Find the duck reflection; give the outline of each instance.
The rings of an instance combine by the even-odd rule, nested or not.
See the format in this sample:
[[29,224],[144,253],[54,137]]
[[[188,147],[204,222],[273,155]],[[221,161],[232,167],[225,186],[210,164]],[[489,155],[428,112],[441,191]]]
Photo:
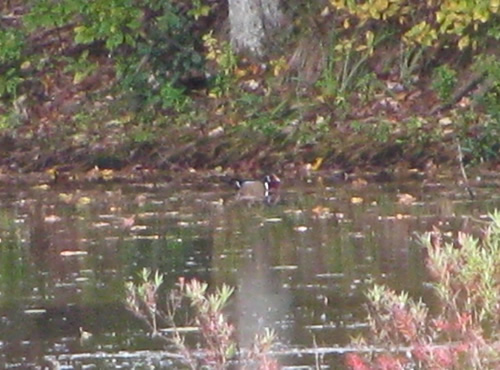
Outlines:
[[[290,314],[289,313],[291,298],[289,292],[281,286],[278,271],[271,269],[272,263],[268,252],[272,250],[272,246],[264,243],[258,243],[253,246],[252,251],[252,258],[246,259],[239,271],[238,291],[236,301],[236,312],[238,323],[238,340],[241,348],[249,348],[254,342],[256,334],[263,334],[266,328],[275,329],[278,333],[280,328],[274,327]],[[280,338],[283,334],[284,333],[280,333]]]

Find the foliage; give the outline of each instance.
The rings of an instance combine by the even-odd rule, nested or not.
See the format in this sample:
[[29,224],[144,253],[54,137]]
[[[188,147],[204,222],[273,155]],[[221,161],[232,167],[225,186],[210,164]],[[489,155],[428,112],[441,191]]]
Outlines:
[[[209,293],[207,284],[194,279],[186,282],[184,278],[179,279],[176,289],[172,289],[167,297],[166,304],[160,307],[158,290],[163,281],[163,276],[157,272],[152,276],[150,270],[145,269],[141,272],[139,284],[130,282],[126,284],[127,294],[127,307],[138,317],[147,323],[153,333],[166,339],[175,345],[184,358],[187,365],[194,369],[204,366],[208,366],[220,369],[225,367],[230,360],[238,358],[237,345],[234,326],[228,322],[226,315],[223,313],[235,289],[224,284],[213,293]],[[267,354],[275,339],[275,335],[272,330],[266,329],[265,333],[256,335],[253,347],[249,350],[245,357],[238,360],[248,362],[251,366],[256,365],[267,366],[262,368],[271,368],[270,365],[275,363]],[[198,350],[187,346],[182,330],[177,324],[178,318],[182,313],[182,320],[188,320],[185,324],[193,324],[197,327],[202,339],[202,354],[200,355]],[[158,327],[158,319],[172,327],[170,334],[163,334]],[[186,310],[191,310],[192,320],[187,319]]]
[[[195,34],[189,31],[198,17],[207,15],[211,8],[198,2],[193,9],[179,6],[174,2],[154,0],[117,0],[102,2],[79,0],[38,0],[31,2],[28,12],[22,16],[22,23],[12,25],[0,34],[0,70],[5,69],[0,81],[0,96],[15,96],[23,79],[21,69],[25,66],[31,67],[30,78],[35,78],[43,70],[45,81],[51,80],[50,73],[57,73],[61,60],[65,71],[74,73],[74,84],[79,83],[102,65],[113,64],[121,93],[132,93],[148,107],[160,106],[181,111],[189,100],[183,98],[184,90],[180,81],[193,71],[203,69],[204,60],[199,50],[201,45]],[[28,43],[37,39],[30,35],[41,35],[47,39],[45,48],[39,49]],[[65,51],[79,45],[81,51],[69,54]],[[44,65],[37,63],[45,57]]]
[[427,256],[427,266],[430,277],[434,280],[433,287],[439,303],[440,312],[435,316],[430,314],[426,305],[421,301],[416,302],[406,293],[397,293],[387,287],[376,285],[368,292],[370,336],[366,338],[359,338],[355,341],[359,346],[369,344],[376,347],[378,351],[364,357],[353,352],[346,357],[347,364],[354,369],[387,368],[399,368],[408,367],[441,369],[458,368],[472,368],[476,369],[497,368],[500,363],[499,353],[500,339],[500,287],[497,280],[500,275],[500,212],[496,211],[491,216],[491,221],[484,231],[481,240],[460,232],[454,242],[444,242],[442,233],[437,229],[421,237]]
[[[485,33],[495,38],[499,37],[497,33],[485,32],[490,24],[495,24],[500,7],[498,3],[487,0],[456,1],[436,0],[428,0],[424,2],[412,3],[402,0],[368,0],[359,2],[346,0],[330,0],[331,4],[337,9],[345,11],[359,20],[362,27],[370,21],[399,23],[407,29],[401,38],[408,44],[416,44],[424,46],[434,46],[439,43],[448,42],[450,46],[455,44],[460,49],[470,46],[477,47],[477,43]],[[455,36],[448,39],[448,35]]]
[[482,92],[476,95],[474,104],[484,110],[484,115],[477,114],[475,111],[460,115],[457,120],[460,125],[461,131],[459,136],[465,153],[470,160],[474,163],[498,159],[500,155],[500,143],[498,139],[500,132],[500,63],[494,55],[479,55],[475,59],[472,69],[475,73],[484,76],[484,81],[481,88]]
[[[399,79],[405,87],[409,87],[417,77],[416,73],[440,60],[430,60],[439,55],[435,51],[447,49],[447,54],[452,55],[469,47],[475,50],[482,50],[486,54],[491,53],[488,42],[500,39],[498,21],[499,5],[489,0],[476,0],[459,2],[440,0],[429,0],[422,2],[409,2],[402,0],[367,0],[361,1],[339,0],[330,0],[331,5],[341,14],[342,25],[336,28],[344,30],[342,38],[352,43],[360,43],[361,39],[360,35],[366,35],[367,41],[364,47],[369,49],[368,35],[372,35],[370,39],[385,39],[379,35],[391,34],[390,40],[400,43],[399,62]],[[443,101],[450,98],[457,79],[450,67],[441,67],[434,72],[433,87]],[[357,62],[347,64],[353,69],[362,62],[363,56],[353,59]],[[391,62],[387,61],[387,69],[391,68]]]
[[235,81],[235,74],[238,62],[237,58],[231,48],[231,47],[228,41],[219,42],[213,35],[212,31],[203,36],[203,44],[207,51],[207,55],[206,56],[207,60],[215,62],[218,70],[218,73],[215,79],[214,87],[212,89],[211,94],[217,97],[225,96],[229,91],[229,89]]
[[23,79],[21,73],[23,66],[21,62],[22,60],[22,52],[25,46],[24,35],[19,31],[15,29],[10,29],[0,32],[0,97],[7,96],[16,97],[17,93],[17,89]]
[[457,72],[451,68],[447,65],[442,65],[434,70],[433,77],[432,87],[437,94],[441,100],[447,102],[451,98],[457,82]]
[[486,111],[500,124],[500,62],[495,55],[480,55],[477,56],[472,68],[478,73],[485,75],[487,82],[487,89],[486,93],[478,98],[480,104],[485,107]]
[[500,121],[498,116],[489,116],[479,115],[472,113],[467,113],[457,118],[459,125],[459,136],[462,147],[468,162],[476,163],[497,159],[500,155],[500,143],[498,139],[500,134]]

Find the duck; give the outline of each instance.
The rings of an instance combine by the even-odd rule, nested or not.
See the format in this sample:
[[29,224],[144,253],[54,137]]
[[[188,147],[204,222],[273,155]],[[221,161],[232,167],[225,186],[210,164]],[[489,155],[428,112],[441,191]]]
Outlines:
[[249,201],[263,200],[269,203],[269,202],[273,201],[276,196],[281,184],[280,178],[274,174],[267,175],[261,180],[251,180],[233,179],[232,182],[238,190],[236,197],[237,200],[251,200]]

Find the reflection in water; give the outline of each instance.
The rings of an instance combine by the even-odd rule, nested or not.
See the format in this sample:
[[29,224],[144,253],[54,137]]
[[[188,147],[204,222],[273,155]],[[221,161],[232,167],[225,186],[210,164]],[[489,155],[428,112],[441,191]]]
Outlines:
[[[148,336],[141,324],[123,308],[124,282],[134,278],[144,266],[165,273],[165,289],[171,287],[180,276],[208,281],[212,286],[227,283],[237,288],[229,317],[237,324],[240,347],[247,347],[264,327],[274,328],[279,336],[283,364],[316,366],[314,355],[294,356],[294,351],[318,348],[341,348],[349,342],[350,337],[366,327],[363,292],[374,280],[425,298],[423,285],[426,275],[415,233],[430,230],[433,224],[445,231],[459,228],[464,221],[454,215],[473,215],[477,218],[500,205],[495,189],[478,189],[477,200],[472,202],[441,185],[439,192],[423,191],[420,184],[388,184],[383,188],[368,185],[354,189],[345,184],[333,189],[326,187],[284,188],[279,203],[273,206],[258,203],[251,205],[220,199],[231,197],[226,190],[201,184],[171,184],[163,187],[157,184],[119,185],[95,184],[63,195],[56,189],[0,189],[0,369],[20,363],[22,368],[56,362],[73,368],[88,364],[106,367],[111,363],[129,368],[141,363],[155,366],[163,360],[155,357],[163,347]],[[399,189],[416,197],[417,204],[400,204],[396,195]],[[339,360],[336,356],[325,356],[322,363],[335,367]],[[80,328],[93,334],[90,341],[80,341]],[[96,352],[108,354],[99,359]]]
[[[281,286],[277,271],[271,270],[272,264],[269,251],[272,246],[271,244],[258,243],[252,247],[251,254],[251,258],[246,259],[238,271],[238,289],[235,313],[238,319],[238,327],[239,343],[241,348],[249,348],[255,339],[255,335],[264,333],[265,328],[280,329],[275,325],[288,315],[290,301],[289,292]],[[277,330],[282,336],[287,334]]]

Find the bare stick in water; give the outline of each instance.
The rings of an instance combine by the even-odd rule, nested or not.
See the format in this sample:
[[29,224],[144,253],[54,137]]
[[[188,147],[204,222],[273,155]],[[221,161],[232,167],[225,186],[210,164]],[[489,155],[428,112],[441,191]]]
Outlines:
[[475,195],[471,188],[469,184],[468,176],[467,176],[463,162],[463,154],[462,149],[460,143],[460,142],[457,137],[456,140],[458,152],[458,159],[462,176],[463,177],[465,186],[468,192],[471,199],[475,199]]

